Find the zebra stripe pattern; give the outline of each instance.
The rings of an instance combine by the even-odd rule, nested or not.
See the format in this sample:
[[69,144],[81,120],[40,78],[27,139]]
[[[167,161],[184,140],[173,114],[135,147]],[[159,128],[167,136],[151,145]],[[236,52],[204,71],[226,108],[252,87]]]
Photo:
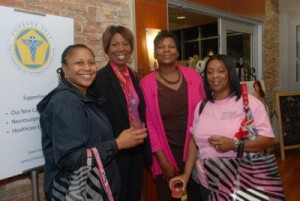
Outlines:
[[211,201],[225,201],[229,200],[240,201],[280,201],[285,200],[285,197],[279,172],[275,156],[271,154],[272,155],[249,156],[245,156],[241,158],[226,158],[204,159],[204,167],[206,172],[209,185],[210,194],[209,197]]
[[73,172],[70,177],[61,178],[55,180],[53,188],[52,201],[96,201],[94,200],[100,201],[104,201],[103,195],[105,198],[105,193],[103,189],[100,184],[99,178],[97,174],[98,170],[96,166],[90,170],[88,166],[84,166],[79,169]]

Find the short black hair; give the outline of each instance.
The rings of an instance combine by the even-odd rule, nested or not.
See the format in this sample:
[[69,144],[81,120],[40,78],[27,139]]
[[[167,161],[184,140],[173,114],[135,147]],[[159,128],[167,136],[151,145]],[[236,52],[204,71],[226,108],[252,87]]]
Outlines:
[[159,44],[162,41],[166,38],[172,38],[174,40],[176,47],[176,48],[179,52],[179,44],[178,39],[176,35],[170,31],[166,30],[161,30],[163,31],[160,31],[157,35],[154,40],[154,48],[156,48]]

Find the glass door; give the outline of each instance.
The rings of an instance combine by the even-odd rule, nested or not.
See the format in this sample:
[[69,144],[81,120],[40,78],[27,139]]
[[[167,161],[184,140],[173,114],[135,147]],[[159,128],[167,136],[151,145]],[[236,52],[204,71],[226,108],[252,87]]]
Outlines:
[[232,57],[236,67],[237,72],[241,81],[249,81],[254,80],[261,79],[261,57],[259,53],[262,51],[260,46],[258,44],[259,25],[250,24],[244,23],[246,22],[240,23],[240,22],[223,19],[218,19],[219,23],[220,47],[220,53],[226,54]]

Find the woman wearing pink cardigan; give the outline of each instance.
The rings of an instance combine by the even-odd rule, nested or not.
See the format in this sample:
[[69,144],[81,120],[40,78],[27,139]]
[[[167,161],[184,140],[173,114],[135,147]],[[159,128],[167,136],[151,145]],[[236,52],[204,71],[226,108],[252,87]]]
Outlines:
[[[143,91],[146,103],[146,120],[153,156],[153,161],[151,169],[153,175],[156,180],[156,184],[159,201],[171,201],[171,195],[168,182],[172,177],[182,173],[186,156],[188,144],[191,135],[189,131],[193,121],[193,116],[195,108],[198,102],[205,97],[201,76],[195,70],[177,65],[177,60],[179,55],[178,50],[178,41],[175,35],[168,31],[161,31],[154,40],[154,55],[157,60],[159,67],[156,71],[144,77],[141,81],[141,87]],[[199,188],[196,183],[191,180],[187,186],[188,201],[199,200]]]

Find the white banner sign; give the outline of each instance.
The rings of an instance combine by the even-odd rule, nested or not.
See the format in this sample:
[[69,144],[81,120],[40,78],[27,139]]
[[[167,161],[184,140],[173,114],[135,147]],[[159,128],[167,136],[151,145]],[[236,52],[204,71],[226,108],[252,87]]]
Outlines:
[[0,24],[0,66],[1,70],[0,77],[0,179],[4,179],[30,170],[40,166],[44,165],[44,161],[41,144],[41,133],[39,121],[39,114],[36,109],[37,103],[58,84],[58,77],[55,70],[61,66],[60,62],[62,51],[69,45],[74,43],[74,24],[73,19],[49,15],[42,15],[18,11],[11,8],[0,6],[1,19]]

